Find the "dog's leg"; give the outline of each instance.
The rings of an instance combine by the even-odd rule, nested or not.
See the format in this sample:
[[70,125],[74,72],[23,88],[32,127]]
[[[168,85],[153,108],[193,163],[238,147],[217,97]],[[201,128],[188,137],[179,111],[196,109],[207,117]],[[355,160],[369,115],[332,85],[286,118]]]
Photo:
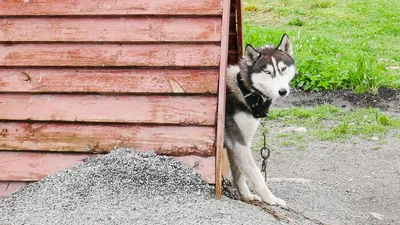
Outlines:
[[237,166],[230,153],[232,151],[228,150],[228,156],[230,164],[231,171],[233,179],[233,183],[239,192],[242,199],[242,200],[247,201],[255,201],[253,200],[261,201],[260,197],[251,193],[246,183],[246,179],[245,178]]
[[239,170],[242,176],[244,175],[250,183],[256,193],[261,197],[262,201],[272,205],[279,205],[284,206],[286,205],[285,201],[274,196],[269,189],[264,181],[263,175],[255,163],[255,162],[248,146],[242,145],[238,143],[235,143],[234,149],[236,150],[232,151],[231,150],[231,154],[232,160],[229,161],[234,162]]

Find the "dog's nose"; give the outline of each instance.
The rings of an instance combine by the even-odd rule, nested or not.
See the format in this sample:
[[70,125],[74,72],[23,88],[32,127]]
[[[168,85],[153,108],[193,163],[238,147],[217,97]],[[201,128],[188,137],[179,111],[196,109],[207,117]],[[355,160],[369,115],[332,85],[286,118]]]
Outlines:
[[278,92],[278,93],[280,96],[284,96],[288,93],[287,89],[280,89]]

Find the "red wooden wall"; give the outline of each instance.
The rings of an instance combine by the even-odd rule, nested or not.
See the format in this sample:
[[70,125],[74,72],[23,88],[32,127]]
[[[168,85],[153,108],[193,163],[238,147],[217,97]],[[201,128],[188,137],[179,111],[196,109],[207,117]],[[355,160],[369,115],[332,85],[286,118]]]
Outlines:
[[[46,0],[7,0],[0,2],[0,122],[0,195],[28,182],[37,180],[60,169],[71,166],[94,153],[108,152],[114,147],[129,147],[139,150],[153,150],[158,153],[174,156],[191,165],[206,179],[211,183],[215,182],[216,143],[222,141],[223,122],[216,119],[223,118],[225,74],[227,56],[230,0],[121,0],[117,1],[67,0],[62,1]],[[218,86],[218,82],[223,82],[223,86]]]

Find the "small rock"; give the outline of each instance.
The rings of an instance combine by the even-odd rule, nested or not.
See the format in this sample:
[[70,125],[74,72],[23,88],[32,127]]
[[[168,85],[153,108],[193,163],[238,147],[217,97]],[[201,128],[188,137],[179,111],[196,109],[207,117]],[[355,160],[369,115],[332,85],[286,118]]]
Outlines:
[[299,133],[303,133],[307,132],[307,129],[303,127],[299,127],[294,130],[294,131]]
[[374,136],[370,139],[373,141],[378,141],[379,139],[379,137]]
[[294,132],[303,133],[307,132],[307,129],[303,127],[287,127],[283,129],[278,133],[289,133]]
[[371,215],[375,218],[381,221],[384,219],[384,215],[374,212],[371,212]]

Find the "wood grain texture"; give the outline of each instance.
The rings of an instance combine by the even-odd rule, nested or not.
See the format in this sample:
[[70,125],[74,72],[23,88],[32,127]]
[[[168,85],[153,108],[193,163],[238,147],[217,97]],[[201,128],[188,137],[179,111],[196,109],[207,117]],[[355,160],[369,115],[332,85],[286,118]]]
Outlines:
[[224,0],[224,7],[222,21],[222,28],[221,51],[220,68],[218,93],[217,125],[216,130],[216,168],[215,170],[216,196],[217,200],[222,198],[222,153],[224,145],[225,114],[226,96],[226,76],[228,64],[229,26],[230,16],[231,0]]
[[6,123],[0,123],[0,150],[25,150],[69,152],[107,152],[116,147],[128,147],[140,150],[154,150],[157,154],[162,154],[178,156],[190,155],[207,156],[211,156],[215,155],[215,127],[179,126],[147,126],[133,125],[111,124],[92,124],[42,123],[8,122]]
[[82,162],[82,160],[94,154],[82,154],[60,153],[56,154],[46,153],[13,152],[12,152],[0,151],[0,171],[2,171],[0,174],[0,180],[7,181],[36,181],[48,175],[60,170],[71,167],[78,163]]
[[27,184],[29,182],[13,181],[0,181],[0,199],[5,196],[12,193],[13,192],[17,191],[19,188]]
[[205,96],[201,97],[197,96],[112,96],[90,95],[39,95],[17,94],[0,94],[0,120],[21,120],[44,121],[96,122],[131,123],[162,124],[197,125],[214,125],[216,116],[217,97]]
[[[228,47],[230,52],[234,51],[235,53],[238,49],[238,40],[236,28],[236,23],[238,18],[236,18],[237,12],[238,4],[241,4],[240,0],[231,0],[230,14],[229,33]],[[217,176],[220,176],[222,181],[222,177],[227,178],[229,177],[230,173],[230,167],[228,158],[227,153],[227,149],[223,147],[223,144],[222,147],[220,142],[219,145],[217,143]],[[218,139],[218,135],[219,131],[217,131],[217,137]]]
[[[83,161],[85,158],[93,156],[93,154],[56,153],[45,153],[23,152],[16,152],[0,151],[0,177],[0,198],[1,195],[15,190],[21,186],[27,181],[36,181],[56,172],[68,168],[70,168]],[[181,156],[176,158],[191,167],[204,179],[209,183],[215,183],[214,176],[215,156],[208,157],[190,156]],[[11,181],[19,181],[18,183],[10,182]]]
[[224,178],[228,178],[231,174],[230,166],[227,149],[226,148],[222,148],[224,149],[218,154],[221,154],[220,164],[221,166],[221,174]]
[[[190,69],[182,70],[170,69],[166,70],[144,69],[42,69],[36,69],[32,68],[24,69],[20,69],[0,68],[0,92],[30,93],[61,92],[72,93],[70,92],[113,93],[209,93],[216,94],[218,85],[218,69],[206,70],[198,70]],[[177,91],[174,86],[179,86],[182,91]]]
[[221,18],[153,18],[148,18],[6,18],[0,19],[0,42],[98,42],[219,42],[221,37]]
[[160,67],[169,66],[192,66],[196,67],[215,66],[219,66],[220,48],[218,45],[206,44],[208,45],[193,45],[187,44],[183,45],[175,44],[143,45],[94,44],[93,45],[77,44],[17,44],[15,45],[0,45],[0,66],[148,66],[156,66]]
[[117,1],[109,0],[96,1],[90,0],[69,0],[59,1],[55,4],[54,0],[27,0],[23,1],[17,0],[5,0],[0,2],[0,16],[8,16],[23,15],[27,16],[64,15],[221,15],[222,11],[222,0],[193,0],[189,1],[183,0],[133,0],[121,0]]
[[177,157],[175,158],[183,162],[192,168],[204,179],[210,184],[215,184],[215,157],[213,156],[209,157],[189,156],[185,156],[181,157]]

